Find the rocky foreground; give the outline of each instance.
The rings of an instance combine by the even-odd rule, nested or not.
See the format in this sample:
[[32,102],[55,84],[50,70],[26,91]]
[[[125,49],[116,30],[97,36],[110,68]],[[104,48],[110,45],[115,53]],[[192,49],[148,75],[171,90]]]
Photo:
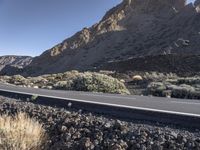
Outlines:
[[126,122],[119,120],[110,118],[95,114],[93,114],[79,110],[72,110],[72,108],[66,109],[53,108],[48,106],[44,106],[3,97],[0,97],[0,113],[14,114],[19,111],[28,113],[32,117],[37,118],[40,122],[44,124],[44,127],[48,136],[48,140],[46,140],[46,146],[48,150],[65,149],[79,149],[77,150],[83,149],[88,150],[92,149],[99,150],[103,149],[116,150],[124,150],[128,149],[133,150],[173,150],[177,149],[181,150],[185,149],[190,150],[200,150],[200,130],[195,130],[191,131],[186,129],[178,129],[174,127],[169,127],[162,125],[157,124],[157,125],[133,121],[134,122]]

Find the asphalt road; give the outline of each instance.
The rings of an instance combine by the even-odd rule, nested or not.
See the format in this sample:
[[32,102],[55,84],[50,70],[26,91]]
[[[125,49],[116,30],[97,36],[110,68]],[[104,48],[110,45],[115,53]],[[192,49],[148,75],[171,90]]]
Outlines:
[[89,103],[91,103],[107,105],[115,107],[122,107],[136,109],[153,111],[174,114],[178,114],[192,116],[196,116],[200,117],[200,100],[194,100],[176,99],[168,98],[154,97],[138,96],[126,95],[126,96],[114,94],[104,94],[94,93],[84,92],[66,91],[50,90],[40,89],[26,88],[9,85],[0,83],[0,91],[9,91],[17,93],[30,94],[43,96],[47,97],[51,97],[70,100],[75,101],[79,101]]

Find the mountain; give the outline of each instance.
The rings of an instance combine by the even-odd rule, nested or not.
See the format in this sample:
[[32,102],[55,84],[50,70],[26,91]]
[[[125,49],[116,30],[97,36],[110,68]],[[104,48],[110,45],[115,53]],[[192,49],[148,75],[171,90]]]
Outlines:
[[61,72],[74,69],[81,70],[91,70],[110,62],[124,61],[131,58],[136,59],[142,57],[146,57],[164,55],[170,55],[175,54],[176,56],[184,54],[185,55],[196,55],[200,54],[200,43],[199,45],[200,37],[200,5],[199,0],[196,1],[194,5],[191,3],[186,5],[186,0],[124,0],[123,2],[107,12],[100,22],[95,24],[89,28],[85,28],[71,37],[50,49],[46,51],[38,57],[34,58],[30,65],[25,69],[28,74],[38,75],[40,74]]
[[145,72],[153,72],[151,71],[157,72],[168,73],[173,72],[180,76],[194,76],[199,74],[200,76],[200,55],[192,55],[176,54],[172,54],[170,55],[161,55],[149,56],[124,60],[123,61],[111,62],[104,64],[97,69],[102,70],[114,70],[118,72],[136,71]]
[[15,55],[11,56],[12,55],[8,56],[0,56],[0,74],[15,74],[16,70],[22,69],[23,68],[31,63],[32,59],[32,57],[26,56],[13,56]]

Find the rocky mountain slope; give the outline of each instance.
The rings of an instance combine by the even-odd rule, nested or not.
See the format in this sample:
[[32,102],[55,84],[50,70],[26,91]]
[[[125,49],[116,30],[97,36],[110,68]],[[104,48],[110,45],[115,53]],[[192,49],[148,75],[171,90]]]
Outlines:
[[5,71],[9,68],[14,68],[18,69],[17,68],[19,69],[24,67],[30,64],[32,60],[32,57],[26,56],[0,56],[0,74],[7,73],[9,73]]
[[175,54],[182,54],[186,55],[195,54],[200,54],[200,47],[199,43],[200,39],[200,32],[199,28],[200,24],[200,2],[197,0],[194,5],[190,4],[186,5],[186,0],[124,0],[123,2],[110,10],[106,14],[99,23],[96,24],[89,28],[85,28],[70,38],[63,41],[63,42],[48,50],[38,57],[34,58],[31,64],[26,69],[26,73],[36,75],[47,73],[52,73],[61,72],[74,69],[81,70],[91,70],[103,64],[111,61],[113,62],[126,60],[132,58],[137,58],[149,56]]
[[166,73],[173,72],[181,76],[193,76],[199,74],[200,74],[200,55],[184,55],[176,54],[172,54],[170,55],[163,55],[149,56],[137,58],[133,58],[121,61],[111,62],[109,62],[99,66],[97,69],[100,70],[114,70],[118,72],[135,71],[151,72],[152,71]]

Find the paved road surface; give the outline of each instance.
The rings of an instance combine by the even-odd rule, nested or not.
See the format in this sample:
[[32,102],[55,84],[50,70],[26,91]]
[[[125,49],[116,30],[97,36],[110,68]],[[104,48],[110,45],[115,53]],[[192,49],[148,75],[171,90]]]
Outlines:
[[135,96],[125,96],[113,94],[100,94],[84,92],[64,91],[52,90],[38,89],[28,88],[24,88],[0,83],[0,91],[11,91],[21,93],[25,93],[38,95],[50,97],[57,97],[62,99],[66,99],[76,101],[81,101],[89,103],[101,104],[105,105],[130,108],[137,109],[154,111],[170,113],[174,114],[178,114],[192,116],[196,116],[200,117],[200,100],[189,100],[177,99],[163,98],[157,97]]

